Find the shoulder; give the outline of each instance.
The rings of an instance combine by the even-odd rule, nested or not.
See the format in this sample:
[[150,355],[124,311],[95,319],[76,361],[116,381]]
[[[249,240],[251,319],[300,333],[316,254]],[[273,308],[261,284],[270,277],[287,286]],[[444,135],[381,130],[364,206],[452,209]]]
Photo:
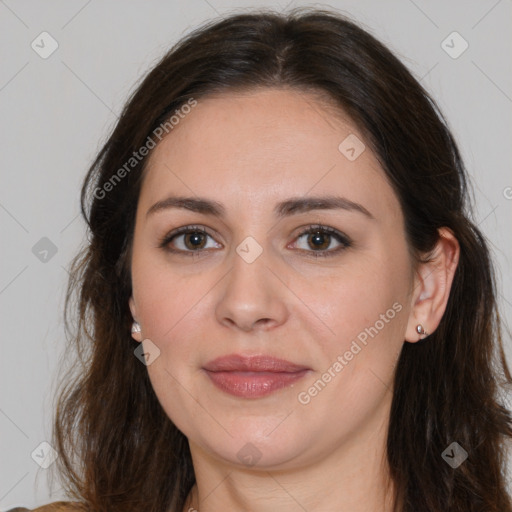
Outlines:
[[86,508],[83,504],[76,502],[68,502],[60,501],[58,502],[50,503],[34,509],[29,509],[21,507],[18,507],[7,510],[6,512],[86,512]]

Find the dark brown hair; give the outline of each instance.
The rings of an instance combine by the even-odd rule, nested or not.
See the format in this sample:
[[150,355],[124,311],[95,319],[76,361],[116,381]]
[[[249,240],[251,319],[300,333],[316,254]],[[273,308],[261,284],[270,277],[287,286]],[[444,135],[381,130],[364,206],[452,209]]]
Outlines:
[[[265,87],[283,87],[324,94],[357,124],[379,161],[400,202],[404,214],[408,244],[416,262],[425,261],[436,244],[441,226],[450,228],[460,243],[460,257],[445,313],[437,330],[422,342],[404,344],[396,369],[387,448],[388,461],[397,493],[396,509],[405,512],[512,512],[512,504],[506,488],[506,443],[512,436],[512,417],[499,395],[512,381],[503,351],[494,272],[486,240],[473,222],[466,173],[456,143],[434,101],[406,68],[387,48],[356,24],[334,11],[299,9],[283,14],[267,11],[233,15],[201,26],[173,47],[147,75],[127,103],[112,134],[90,168],[82,188],[81,209],[88,226],[88,245],[73,259],[66,300],[65,322],[70,344],[78,353],[58,395],[53,439],[60,455],[57,464],[69,496],[85,503],[92,512],[149,512],[180,511],[195,480],[187,438],[174,426],[159,403],[144,367],[133,353],[138,344],[129,335],[132,320],[127,301],[131,295],[130,256],[137,203],[147,156],[128,163],[162,123],[193,98],[197,101],[209,94]],[[455,441],[468,452],[468,459],[455,470],[442,459],[442,452]]]

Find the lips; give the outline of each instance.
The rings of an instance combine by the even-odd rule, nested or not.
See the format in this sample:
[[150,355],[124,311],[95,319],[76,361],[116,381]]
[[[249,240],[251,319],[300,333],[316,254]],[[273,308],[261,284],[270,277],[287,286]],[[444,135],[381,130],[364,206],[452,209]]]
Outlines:
[[252,398],[260,398],[292,384],[303,377],[309,372],[310,368],[281,359],[263,355],[249,356],[233,355],[220,357],[206,364],[203,368],[213,384],[221,390],[237,397]]
[[213,372],[235,371],[246,372],[278,372],[283,373],[296,372],[309,369],[308,367],[289,362],[285,360],[263,355],[248,356],[244,356],[236,354],[220,357],[211,361],[204,366],[204,369]]

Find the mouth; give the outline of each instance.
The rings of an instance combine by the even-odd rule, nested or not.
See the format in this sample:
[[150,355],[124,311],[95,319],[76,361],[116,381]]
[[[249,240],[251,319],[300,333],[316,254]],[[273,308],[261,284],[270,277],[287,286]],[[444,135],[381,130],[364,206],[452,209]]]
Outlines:
[[220,357],[206,364],[203,369],[215,386],[221,390],[234,396],[246,398],[258,398],[266,396],[278,390],[289,386],[309,373],[310,368],[281,359],[268,356],[244,356],[233,354],[233,355]]

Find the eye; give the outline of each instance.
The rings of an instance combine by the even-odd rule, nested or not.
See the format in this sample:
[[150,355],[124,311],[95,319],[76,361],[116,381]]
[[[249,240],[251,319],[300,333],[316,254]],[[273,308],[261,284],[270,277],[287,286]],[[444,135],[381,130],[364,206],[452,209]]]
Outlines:
[[[158,246],[163,249],[173,253],[193,255],[201,253],[206,249],[211,249],[222,248],[222,245],[215,242],[212,237],[203,227],[199,226],[189,225],[177,229],[169,233],[160,241]],[[306,247],[297,247],[302,251],[309,253],[310,256],[317,257],[325,257],[334,255],[353,245],[349,238],[340,232],[332,228],[320,225],[313,225],[304,230],[297,236],[297,240],[306,237],[305,242]],[[213,245],[208,246],[208,238],[212,239]],[[334,250],[332,247],[334,242]]]
[[[311,226],[298,235],[297,240],[306,237],[304,242],[305,242],[306,247],[299,247],[299,249],[312,253],[311,255],[315,257],[324,257],[331,256],[340,252],[351,246],[352,244],[349,238],[340,232],[332,228],[320,225]],[[338,244],[333,250],[332,246],[333,242]]]
[[204,249],[218,248],[223,247],[219,244],[208,247],[207,242],[207,238],[212,238],[205,229],[199,226],[183,226],[165,236],[159,243],[159,247],[169,251],[177,253],[188,253],[199,252]]

